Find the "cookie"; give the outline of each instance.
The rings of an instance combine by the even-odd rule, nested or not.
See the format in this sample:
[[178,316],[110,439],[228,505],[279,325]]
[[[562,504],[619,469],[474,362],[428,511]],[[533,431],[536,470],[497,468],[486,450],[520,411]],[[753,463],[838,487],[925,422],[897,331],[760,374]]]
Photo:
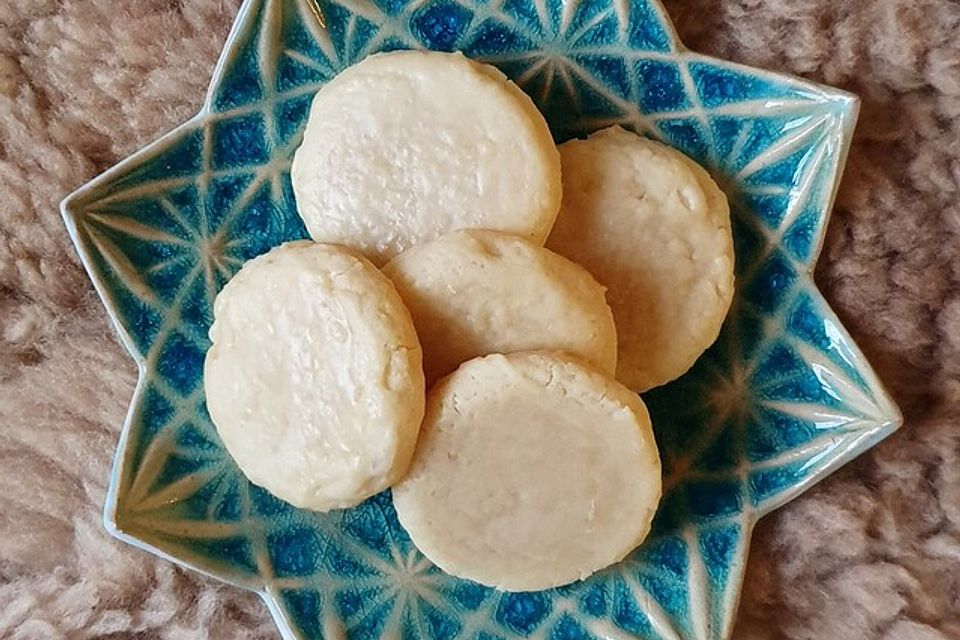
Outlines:
[[384,273],[393,281],[412,314],[424,351],[424,365],[428,383],[450,372],[463,362],[477,356],[535,349],[561,350],[584,359],[612,375],[616,365],[617,338],[612,312],[606,303],[604,289],[586,270],[563,257],[520,237],[490,230],[464,230],[443,235],[437,239],[408,249],[391,260],[384,268]]
[[546,123],[528,96],[493,67],[472,61],[459,54],[404,50],[372,56],[342,72],[320,90],[313,101],[303,140],[293,159],[291,178],[298,210],[314,240],[350,245],[380,266],[405,248],[460,228],[486,228],[507,231],[543,244],[555,219],[561,199],[560,160]]
[[684,373],[717,338],[734,294],[734,254],[729,208],[724,194],[704,169],[679,152],[660,143],[637,136],[616,126],[582,139],[561,144],[564,191],[561,212],[546,246],[586,267],[606,288],[616,322],[619,340],[617,378],[639,392],[667,383]]
[[493,355],[468,361],[430,390],[420,442],[408,475],[394,488],[393,499],[400,521],[417,547],[440,568],[451,574],[511,592],[547,589],[581,579],[623,558],[646,537],[661,493],[661,467],[647,411],[637,395],[608,376],[569,357],[539,351],[507,355]]
[[249,480],[295,506],[321,511],[352,506],[388,487],[408,468],[424,410],[422,354],[412,321],[393,285],[369,261],[342,247],[302,241],[285,244],[245,264],[216,297],[204,374],[207,408],[225,447]]

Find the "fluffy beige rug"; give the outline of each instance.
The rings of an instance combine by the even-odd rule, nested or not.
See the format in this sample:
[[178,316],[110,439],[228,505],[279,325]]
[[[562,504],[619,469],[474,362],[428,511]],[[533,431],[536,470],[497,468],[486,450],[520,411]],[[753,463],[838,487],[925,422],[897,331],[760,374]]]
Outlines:
[[[862,118],[818,273],[821,286],[896,396],[907,417],[900,433],[767,521],[758,528],[735,639],[936,640],[960,638],[960,152],[960,3],[953,0],[676,0],[667,3],[687,44],[702,51],[848,88],[863,97]],[[196,111],[238,0],[0,0],[0,638],[271,638],[276,632],[257,598],[180,570],[110,539],[99,522],[111,457],[135,378],[135,367],[112,337],[102,310],[67,240],[56,206],[64,194]]]

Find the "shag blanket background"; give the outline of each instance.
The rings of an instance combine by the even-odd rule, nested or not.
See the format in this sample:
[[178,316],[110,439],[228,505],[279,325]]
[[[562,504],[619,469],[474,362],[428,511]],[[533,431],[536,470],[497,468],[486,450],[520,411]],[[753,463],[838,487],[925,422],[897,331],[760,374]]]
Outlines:
[[[863,97],[861,120],[816,279],[894,394],[906,415],[904,430],[758,526],[735,639],[934,640],[960,639],[960,3],[952,0],[673,0],[666,3],[686,43],[696,50],[845,87]],[[258,598],[180,569],[110,539],[99,523],[111,458],[135,379],[135,367],[118,344],[64,231],[56,206],[64,194],[196,112],[239,0],[1,0],[0,5],[0,638],[273,638],[276,632]]]

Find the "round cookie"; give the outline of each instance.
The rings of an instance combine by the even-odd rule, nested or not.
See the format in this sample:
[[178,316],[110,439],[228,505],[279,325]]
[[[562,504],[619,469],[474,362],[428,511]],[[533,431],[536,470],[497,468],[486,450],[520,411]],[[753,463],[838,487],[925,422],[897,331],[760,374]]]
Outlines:
[[341,73],[319,91],[313,102],[302,144],[294,156],[291,177],[298,209],[312,237],[317,241],[341,243],[355,248],[379,265],[406,248],[453,230],[468,228],[496,229],[518,234],[542,245],[554,222],[561,200],[560,161],[547,124],[528,96],[495,68],[466,59],[462,54],[416,51],[402,51],[371,56]]
[[501,232],[485,230],[463,230],[443,235],[432,241],[408,249],[391,260],[383,271],[394,283],[411,312],[424,352],[424,366],[428,383],[452,371],[462,362],[481,355],[538,349],[565,351],[589,362],[613,376],[616,366],[617,336],[612,313],[605,300],[604,288],[582,267],[525,239]]
[[617,378],[639,392],[667,383],[687,371],[717,337],[732,300],[734,289],[734,257],[729,208],[724,194],[704,169],[676,150],[614,126],[594,134],[585,140],[574,140],[561,145],[564,191],[562,209],[546,246],[585,266],[608,289],[607,296],[616,321],[619,340]]
[[540,351],[478,358],[465,363],[430,390],[420,441],[408,475],[394,487],[393,497],[398,516],[415,545],[445,572],[508,591],[542,590],[581,579],[623,558],[646,537],[661,494],[661,467],[647,410],[638,396],[612,378],[565,356]]
[[422,354],[411,318],[392,284],[371,263],[344,247],[302,241],[287,243],[246,263],[217,296],[204,369],[204,381],[208,411],[228,452],[251,482],[298,507],[321,511],[352,506],[386,488],[405,472],[414,449],[424,409]]

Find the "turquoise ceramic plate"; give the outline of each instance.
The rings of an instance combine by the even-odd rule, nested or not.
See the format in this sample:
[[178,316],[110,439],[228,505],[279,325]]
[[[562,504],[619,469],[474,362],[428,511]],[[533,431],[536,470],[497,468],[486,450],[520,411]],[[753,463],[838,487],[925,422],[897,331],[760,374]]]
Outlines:
[[[170,559],[262,594],[284,635],[291,638],[622,638],[717,639],[730,635],[754,523],[893,431],[901,418],[862,356],[812,283],[811,275],[857,113],[857,99],[843,92],[693,54],[681,46],[660,4],[648,0],[247,0],[231,33],[201,114],[67,197],[62,211],[78,250],[127,348],[140,366],[140,378],[120,442],[106,508],[105,524],[115,536]],[[650,539],[624,562],[572,586],[539,593],[502,594],[441,573],[416,551],[397,522],[388,493],[348,511],[320,515],[291,508],[246,482],[224,451],[207,415],[201,378],[213,297],[243,261],[305,233],[294,207],[288,172],[313,92],[337,72],[373,51],[418,47],[460,51],[499,66],[534,97],[559,140],[618,123],[676,146],[711,169],[732,200],[739,292],[718,343],[681,380],[646,395],[663,455],[666,493]]]

